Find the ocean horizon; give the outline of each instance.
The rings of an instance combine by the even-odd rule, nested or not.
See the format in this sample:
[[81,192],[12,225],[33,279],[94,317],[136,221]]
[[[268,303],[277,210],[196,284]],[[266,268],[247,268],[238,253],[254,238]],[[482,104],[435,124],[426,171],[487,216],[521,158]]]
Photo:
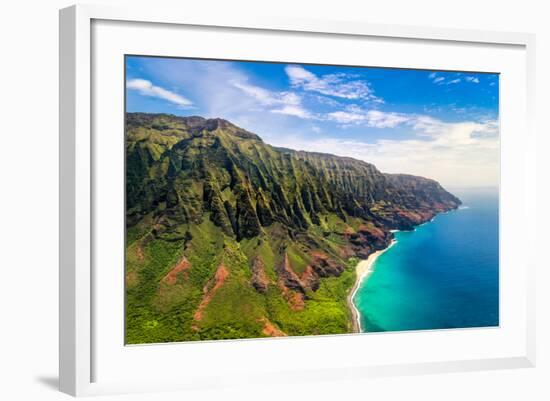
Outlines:
[[417,226],[414,231],[398,231],[394,233],[396,243],[380,255],[373,263],[372,272],[360,285],[353,299],[360,316],[361,332],[370,332],[485,327],[499,326],[499,215],[498,190],[489,188],[467,189],[461,188],[452,192],[464,202],[459,209],[438,215],[430,222]]

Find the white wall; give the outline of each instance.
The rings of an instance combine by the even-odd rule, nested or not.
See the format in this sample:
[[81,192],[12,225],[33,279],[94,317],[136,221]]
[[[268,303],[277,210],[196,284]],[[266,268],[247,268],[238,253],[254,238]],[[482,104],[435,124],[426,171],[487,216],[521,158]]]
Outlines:
[[[0,388],[1,398],[9,400],[45,400],[66,398],[55,390],[57,375],[57,271],[58,134],[57,10],[72,3],[60,0],[27,0],[3,2],[0,24],[1,57],[0,66],[0,185]],[[256,9],[257,13],[333,19],[359,19],[372,22],[531,32],[538,34],[537,65],[538,83],[537,106],[539,138],[539,233],[517,233],[530,236],[544,250],[548,223],[546,178],[549,171],[547,116],[550,66],[550,32],[545,2],[525,0],[518,2],[467,0],[451,2],[421,0],[411,1],[307,1],[290,0],[254,1],[155,1],[148,2],[157,7],[171,3],[180,4],[183,10],[203,8],[224,13],[246,13]],[[550,265],[545,263],[538,271],[538,367],[533,369],[431,376],[371,379],[353,387],[351,381],[287,387],[283,384],[269,389],[252,387],[245,391],[226,391],[223,399],[340,399],[355,397],[359,399],[399,398],[428,400],[489,399],[549,399],[550,392],[549,305]],[[129,396],[131,400],[182,399],[181,394]],[[97,3],[125,4],[132,1],[97,1]],[[212,391],[207,398],[219,399],[223,395]],[[187,399],[204,398],[194,393]]]

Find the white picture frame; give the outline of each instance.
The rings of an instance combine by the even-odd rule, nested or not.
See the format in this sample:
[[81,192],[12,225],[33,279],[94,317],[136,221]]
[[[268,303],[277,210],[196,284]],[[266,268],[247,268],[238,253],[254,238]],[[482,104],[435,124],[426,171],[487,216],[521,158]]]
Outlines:
[[[212,385],[239,385],[238,380],[218,378],[225,374],[223,370],[207,372],[198,365],[191,377],[143,380],[130,380],[112,375],[108,380],[99,380],[95,354],[102,346],[96,346],[95,326],[97,322],[94,310],[93,289],[101,285],[94,274],[94,232],[97,228],[94,220],[97,159],[97,149],[93,138],[94,110],[92,80],[95,72],[94,47],[100,44],[93,42],[93,25],[99,21],[153,24],[164,27],[192,27],[326,36],[335,35],[345,38],[382,38],[389,41],[407,40],[443,44],[459,44],[464,47],[487,46],[517,48],[522,74],[515,77],[525,95],[519,100],[524,108],[518,122],[525,128],[521,134],[522,145],[510,147],[510,153],[502,153],[502,179],[509,181],[510,185],[522,183],[523,192],[514,195],[509,191],[510,203],[522,208],[521,222],[526,222],[528,231],[534,231],[535,211],[535,136],[533,125],[535,74],[534,69],[535,37],[530,34],[371,24],[365,22],[304,20],[251,16],[243,16],[239,19],[216,15],[187,15],[184,10],[171,10],[152,8],[114,8],[107,6],[79,5],[60,10],[60,358],[59,362],[60,390],[74,396],[174,389],[207,388]],[[516,282],[517,289],[509,289],[522,298],[520,316],[513,340],[517,347],[509,352],[505,351],[506,343],[492,353],[480,353],[464,358],[422,361],[411,356],[405,363],[382,358],[374,363],[359,363],[351,365],[336,361],[334,367],[299,365],[298,370],[270,372],[257,369],[253,380],[268,383],[273,380],[314,380],[345,377],[357,379],[375,376],[529,367],[535,365],[534,274],[537,256],[523,256],[520,269],[526,276]],[[189,346],[186,350],[191,355],[207,351],[205,347],[214,347],[228,357],[257,352],[290,352],[289,344],[322,344],[328,349],[338,347],[343,339],[329,336],[322,339],[305,338],[280,340],[207,343],[194,350]],[[518,221],[511,216],[501,214],[501,224],[517,225]],[[470,341],[485,333],[470,331],[459,341]],[[348,339],[356,346],[367,337],[353,336]],[[147,346],[148,358],[164,358],[151,356],[156,353],[155,346]],[[514,155],[519,162],[515,173],[511,173]],[[432,338],[443,334],[427,333]],[[513,143],[513,137],[508,135],[509,143]],[[123,86],[112,89],[123,91]],[[525,255],[537,255],[534,251]]]

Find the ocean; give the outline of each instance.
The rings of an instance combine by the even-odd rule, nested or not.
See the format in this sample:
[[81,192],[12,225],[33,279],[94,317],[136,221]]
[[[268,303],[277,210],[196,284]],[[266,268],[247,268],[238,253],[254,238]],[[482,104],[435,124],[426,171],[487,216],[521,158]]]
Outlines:
[[396,244],[380,255],[373,264],[373,272],[360,286],[353,300],[360,314],[362,332],[371,332],[499,326],[499,223],[498,192],[487,190],[457,190],[452,192],[462,200],[463,204],[458,210],[438,215],[432,221],[419,226],[413,231],[395,233]]

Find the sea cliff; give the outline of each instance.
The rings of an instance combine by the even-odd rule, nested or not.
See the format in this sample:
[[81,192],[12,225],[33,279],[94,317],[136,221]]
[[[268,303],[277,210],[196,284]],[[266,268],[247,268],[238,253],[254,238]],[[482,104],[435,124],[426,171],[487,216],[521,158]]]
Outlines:
[[129,113],[126,117],[126,219],[127,223],[126,278],[127,343],[137,343],[293,335],[334,334],[354,331],[354,320],[348,299],[357,278],[356,267],[358,261],[389,246],[393,237],[392,230],[408,230],[431,219],[438,213],[457,208],[461,201],[432,179],[403,174],[383,174],[372,164],[350,158],[272,147],[259,137],[225,120],[155,114]]

